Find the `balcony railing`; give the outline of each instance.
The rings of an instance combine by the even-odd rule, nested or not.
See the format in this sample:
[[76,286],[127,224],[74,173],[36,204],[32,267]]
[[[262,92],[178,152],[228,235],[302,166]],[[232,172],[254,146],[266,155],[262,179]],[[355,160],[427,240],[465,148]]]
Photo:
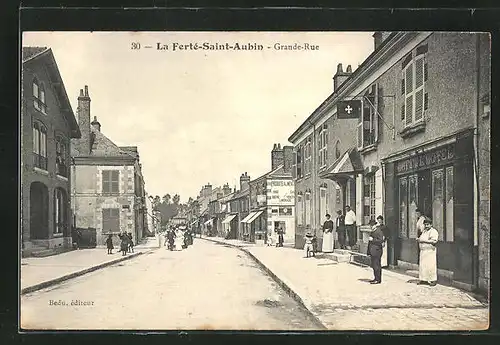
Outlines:
[[33,152],[34,166],[40,169],[47,170],[47,157],[41,156],[40,154],[34,153]]

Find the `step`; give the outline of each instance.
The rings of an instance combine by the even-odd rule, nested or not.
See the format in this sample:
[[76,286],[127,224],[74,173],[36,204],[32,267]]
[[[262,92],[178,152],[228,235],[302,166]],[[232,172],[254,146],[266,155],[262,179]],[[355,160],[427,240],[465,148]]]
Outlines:
[[31,252],[31,256],[40,258],[42,257],[46,257],[59,254],[73,250],[72,248],[48,248],[50,249],[45,248],[45,249],[33,251]]
[[324,257],[339,263],[346,262],[350,262],[351,258],[351,255],[349,254],[345,254],[335,253],[336,252],[332,253],[324,254]]

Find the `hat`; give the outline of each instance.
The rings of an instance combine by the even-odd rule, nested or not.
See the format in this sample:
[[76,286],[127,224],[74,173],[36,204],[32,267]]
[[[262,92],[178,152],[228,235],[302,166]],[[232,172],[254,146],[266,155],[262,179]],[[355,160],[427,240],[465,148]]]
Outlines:
[[307,231],[306,234],[306,236],[313,236],[311,232],[309,231]]

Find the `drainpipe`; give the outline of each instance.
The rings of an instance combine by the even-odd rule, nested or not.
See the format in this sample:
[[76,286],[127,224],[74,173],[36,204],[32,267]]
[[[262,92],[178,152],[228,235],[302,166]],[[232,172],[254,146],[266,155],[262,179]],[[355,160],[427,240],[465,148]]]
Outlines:
[[[313,188],[313,202],[312,209],[314,210],[312,213],[314,216],[312,220],[312,225],[314,225],[314,234],[317,235],[317,231],[320,218],[319,217],[317,221],[316,218],[321,211],[317,206],[316,202],[320,196],[319,195],[319,188],[315,185],[317,184],[316,177],[317,173],[316,160],[316,126],[308,118],[308,122],[312,125],[313,131],[313,136],[311,148],[312,153],[311,162],[311,172]],[[318,205],[320,204],[318,201]]]

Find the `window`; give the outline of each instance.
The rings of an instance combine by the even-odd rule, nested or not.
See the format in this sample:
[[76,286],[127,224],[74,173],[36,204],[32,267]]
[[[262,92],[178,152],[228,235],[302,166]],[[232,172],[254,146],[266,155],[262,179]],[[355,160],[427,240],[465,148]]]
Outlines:
[[359,119],[357,135],[358,135],[358,150],[368,146],[373,145],[378,141],[378,119],[379,115],[378,110],[379,105],[378,98],[378,88],[376,84],[373,84],[363,96],[362,105],[362,113]]
[[309,192],[308,191],[305,195],[305,224],[306,226],[310,226],[311,224],[311,196]]
[[399,180],[399,205],[400,217],[399,215],[400,223],[400,237],[405,238],[417,238],[416,221],[416,212],[418,201],[418,175],[414,174],[409,176],[401,177]]
[[103,208],[102,211],[102,233],[119,232],[120,230],[120,209],[118,208]]
[[453,180],[454,170],[453,166],[437,169],[432,171],[432,209],[433,227],[439,232],[439,240],[451,242],[454,240],[454,207]]
[[67,223],[66,218],[67,220],[67,202],[66,195],[65,191],[57,187],[54,192],[54,211],[55,215],[54,220],[55,218],[54,227],[54,234],[62,234],[67,231],[65,231]]
[[363,187],[364,195],[364,204],[363,202],[364,207],[363,211],[364,220],[364,224],[368,224],[372,221],[375,221],[376,217],[375,210],[375,177],[374,173],[364,177],[364,189]]
[[299,147],[298,148],[296,154],[296,178],[299,179],[303,177],[303,147],[301,146]]
[[328,133],[328,129],[327,124],[324,124],[321,129],[319,133],[318,143],[319,153],[319,167],[323,167],[326,166],[327,162],[327,155]]
[[341,153],[340,148],[340,140],[337,140],[335,144],[334,153],[335,160],[336,159],[340,158]]
[[296,213],[297,217],[297,225],[303,225],[303,219],[304,215],[303,210],[303,198],[301,194],[297,195],[297,201],[296,205],[297,209]]
[[40,169],[47,170],[47,133],[46,128],[41,124],[36,121],[33,125],[33,152],[34,166]]
[[428,78],[427,63],[425,57],[427,50],[427,46],[422,46],[417,49],[415,57],[403,66],[402,73],[401,90],[403,95],[401,104],[401,119],[406,127],[424,120],[424,112],[428,107],[428,96],[426,92],[426,83]]
[[44,85],[39,83],[36,77],[33,81],[33,104],[35,108],[45,114],[46,114],[45,92]]
[[342,204],[341,195],[342,191],[340,186],[337,184],[335,184],[336,203],[337,205],[341,205]]
[[307,175],[311,173],[311,161],[312,157],[311,153],[312,149],[311,146],[312,146],[311,142],[311,138],[308,138],[305,146],[304,153],[305,158],[304,161],[305,165],[304,163],[305,168],[304,171],[304,175]]
[[119,193],[119,171],[115,170],[106,170],[102,171],[102,192],[107,194],[114,193]]
[[56,173],[60,176],[68,177],[68,168],[67,161],[66,156],[67,158],[67,152],[65,140],[61,137],[57,137],[56,140]]
[[328,213],[327,204],[327,188],[325,187],[320,187],[320,213],[322,218]]

